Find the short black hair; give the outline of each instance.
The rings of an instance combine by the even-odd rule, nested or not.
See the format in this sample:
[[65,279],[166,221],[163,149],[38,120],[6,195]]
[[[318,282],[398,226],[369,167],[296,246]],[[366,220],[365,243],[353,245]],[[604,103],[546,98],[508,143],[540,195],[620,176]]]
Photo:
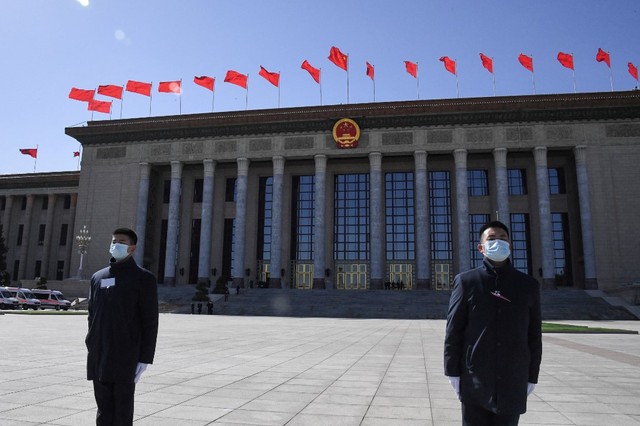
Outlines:
[[492,221],[484,225],[480,228],[479,234],[479,238],[482,239],[482,237],[485,231],[490,228],[499,228],[503,230],[509,235],[509,230],[507,226],[503,223],[499,221],[495,220],[497,221]]
[[131,243],[131,245],[136,245],[138,240],[137,235],[134,231],[128,228],[117,228],[117,229],[113,231],[112,235],[124,235],[128,236]]

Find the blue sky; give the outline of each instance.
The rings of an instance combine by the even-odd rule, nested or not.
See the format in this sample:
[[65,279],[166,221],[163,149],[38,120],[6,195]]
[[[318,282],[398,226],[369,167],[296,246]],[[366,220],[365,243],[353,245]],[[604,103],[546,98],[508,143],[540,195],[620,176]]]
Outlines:
[[[182,79],[181,112],[186,114],[211,112],[212,93],[193,83],[193,76],[208,75],[216,78],[215,112],[278,107],[278,89],[257,74],[261,65],[271,72],[280,72],[280,107],[320,105],[320,88],[300,66],[305,59],[322,72],[322,101],[323,105],[347,103],[347,73],[327,60],[332,45],[349,54],[349,103],[373,102],[373,83],[365,74],[366,60],[375,66],[376,102],[416,100],[416,80],[405,71],[403,60],[419,63],[420,99],[456,98],[456,77],[446,71],[439,58],[446,55],[457,61],[460,97],[493,96],[492,75],[481,66],[479,52],[493,58],[497,95],[532,95],[532,76],[516,59],[521,52],[533,56],[536,94],[573,93],[573,72],[561,66],[556,58],[559,51],[573,53],[577,92],[611,91],[609,67],[594,60],[598,47],[610,52],[614,90],[630,90],[638,84],[627,72],[627,62],[640,66],[640,3],[636,0],[596,1],[592,0],[434,1],[428,0],[366,1],[242,0],[230,1],[208,0],[4,0],[0,5],[0,74],[4,87],[0,111],[0,174],[32,173],[35,160],[18,152],[19,148],[39,148],[36,172],[78,170],[77,141],[65,135],[63,129],[92,120],[110,120],[110,115],[87,111],[85,103],[68,99],[70,88],[93,89],[106,84],[124,85],[129,80],[153,82],[151,116],[174,115],[180,113],[180,97],[157,92],[157,82]],[[121,118],[149,117],[149,98],[125,91]],[[245,89],[223,82],[227,69],[249,75],[248,106]],[[114,99],[111,118],[120,118],[121,102]]]

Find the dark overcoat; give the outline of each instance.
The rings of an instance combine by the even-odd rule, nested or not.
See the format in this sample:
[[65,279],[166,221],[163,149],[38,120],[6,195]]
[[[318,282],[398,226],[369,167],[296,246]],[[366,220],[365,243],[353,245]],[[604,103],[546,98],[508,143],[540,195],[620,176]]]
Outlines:
[[535,279],[517,270],[508,261],[503,267],[495,268],[486,259],[481,267],[459,274],[455,277],[448,311],[444,351],[444,363],[445,375],[460,377],[460,399],[463,403],[482,407],[493,412],[504,414],[521,414],[526,411],[527,383],[537,383],[542,353],[540,296],[540,286]]
[[110,266],[95,273],[91,279],[89,300],[88,331],[85,341],[88,350],[87,367],[87,379],[108,382],[118,382],[133,383],[137,362],[151,364],[154,358],[158,329],[158,312],[157,283],[153,274],[137,265],[131,256],[120,263],[112,262]]

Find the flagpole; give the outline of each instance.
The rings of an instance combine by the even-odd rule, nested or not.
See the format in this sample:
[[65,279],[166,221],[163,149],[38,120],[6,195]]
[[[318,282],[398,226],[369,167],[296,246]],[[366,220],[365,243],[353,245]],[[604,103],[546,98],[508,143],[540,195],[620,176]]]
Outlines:
[[493,92],[494,98],[496,95],[496,86],[495,75],[493,67],[493,58],[492,56],[491,61],[492,72],[491,72],[493,80]]
[[456,79],[456,84],[457,94],[457,98],[461,97],[460,96],[459,91],[459,83],[457,71],[457,67],[456,69],[455,77]]
[[321,80],[322,82],[321,72],[321,68],[319,68],[320,72],[319,79],[319,83],[320,99],[320,103],[321,107],[323,105],[322,96],[322,87]]
[[573,77],[573,83],[574,89],[574,93],[577,93],[576,86],[575,69],[572,69]]
[[37,143],[36,148],[36,155],[34,159],[34,174],[36,171],[37,157],[37,153],[39,146]]
[[[535,83],[534,75],[535,75],[534,71],[532,69],[532,78],[533,92],[534,96],[536,94]],[[531,56],[532,60],[532,64],[533,62],[533,56]]]
[[373,101],[375,104],[376,100],[376,96],[375,83],[375,79],[376,78],[372,79],[373,87]]
[[246,97],[245,110],[248,110],[248,98],[249,86],[248,82],[249,78],[249,74],[247,74],[247,80]]
[[124,84],[122,87],[123,89],[121,97],[121,102],[120,115],[120,119],[122,119],[123,100],[124,94]]
[[214,108],[215,96],[215,87],[213,91],[212,89],[212,113],[214,112]]
[[77,163],[77,170],[81,169],[80,168],[81,149],[82,144],[79,144],[79,148],[78,151],[79,153]]
[[347,56],[347,104],[349,104],[349,65],[348,67],[349,61],[349,54],[345,55]]
[[[278,108],[280,108],[280,92],[281,94],[280,87],[280,82],[278,79]],[[281,73],[282,72],[278,71],[278,74],[281,78]]]
[[[612,74],[612,70],[611,66],[609,66],[610,72],[610,81],[611,89],[612,93],[614,91],[613,80]],[[607,53],[609,56],[609,61],[610,59],[610,54],[608,51]]]
[[179,106],[179,110],[181,116],[181,114],[182,92],[182,77],[180,80],[180,93]]
[[[151,116],[152,100],[152,91],[151,89],[150,93],[149,97],[150,99],[149,116],[149,117]],[[152,83],[153,83],[151,80],[151,87],[152,89]]]
[[417,99],[418,101],[420,97],[419,94],[419,64],[420,63],[416,62],[416,74],[417,92]]

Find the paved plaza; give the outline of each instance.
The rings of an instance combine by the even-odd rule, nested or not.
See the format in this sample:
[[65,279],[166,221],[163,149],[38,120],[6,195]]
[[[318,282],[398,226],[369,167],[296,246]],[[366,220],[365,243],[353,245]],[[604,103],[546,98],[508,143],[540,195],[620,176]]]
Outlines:
[[[442,350],[445,322],[441,320],[407,320],[253,317],[162,314],[155,362],[143,375],[137,387],[135,425],[332,425],[388,426],[393,425],[460,425],[459,403],[443,374]],[[1,314],[0,425],[95,425],[95,403],[90,382],[85,380],[85,351],[86,315],[31,315]],[[529,400],[529,409],[519,423],[528,425],[640,425],[640,336],[624,334],[545,334],[540,382]],[[640,330],[640,322],[575,322],[580,324]]]

